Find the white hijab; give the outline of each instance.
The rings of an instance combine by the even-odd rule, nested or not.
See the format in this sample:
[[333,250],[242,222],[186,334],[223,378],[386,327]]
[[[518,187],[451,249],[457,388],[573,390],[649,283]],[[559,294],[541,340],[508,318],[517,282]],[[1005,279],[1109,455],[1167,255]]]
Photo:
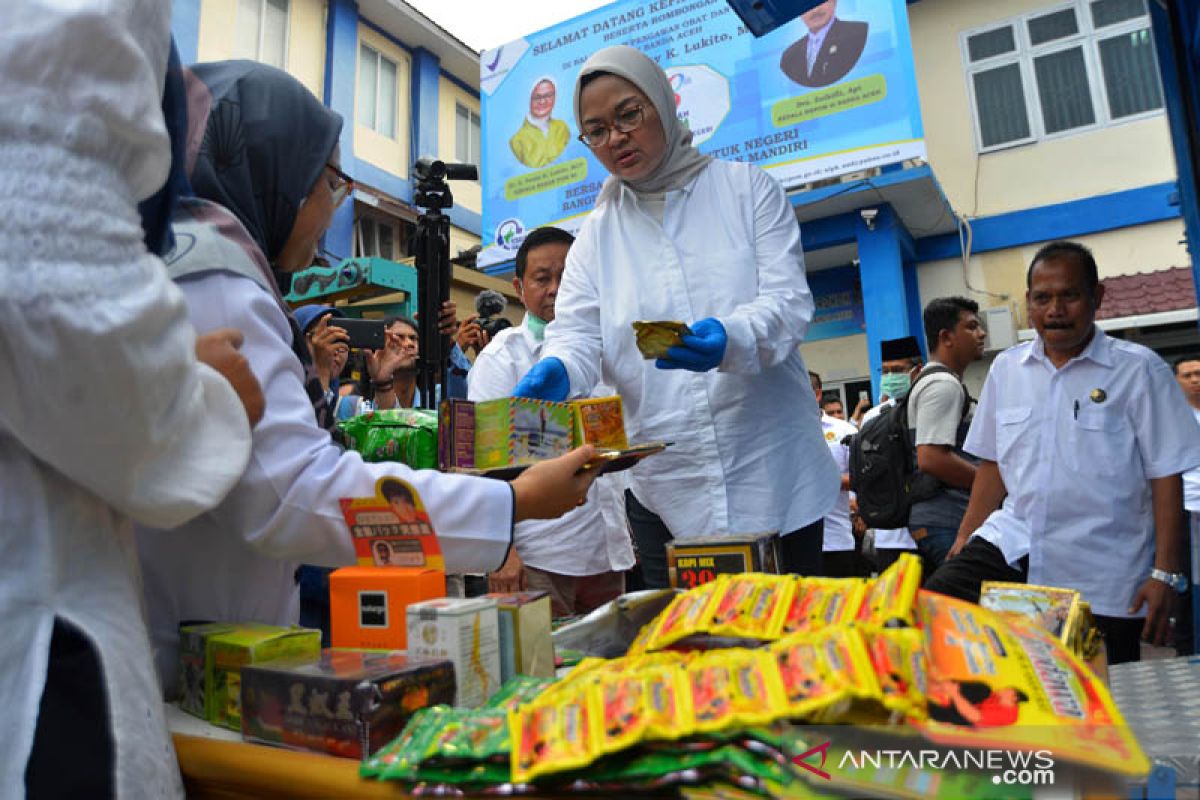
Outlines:
[[658,193],[680,189],[692,181],[707,165],[712,157],[701,153],[692,144],[692,132],[678,120],[674,92],[664,71],[652,59],[633,47],[618,45],[599,50],[586,61],[577,77],[574,96],[574,108],[578,129],[583,130],[581,114],[581,83],[586,76],[595,73],[610,73],[629,81],[642,91],[653,103],[663,126],[667,147],[666,155],[652,173],[637,181],[624,181],[613,174],[608,177],[597,200],[597,205],[612,196],[622,182],[641,193]]

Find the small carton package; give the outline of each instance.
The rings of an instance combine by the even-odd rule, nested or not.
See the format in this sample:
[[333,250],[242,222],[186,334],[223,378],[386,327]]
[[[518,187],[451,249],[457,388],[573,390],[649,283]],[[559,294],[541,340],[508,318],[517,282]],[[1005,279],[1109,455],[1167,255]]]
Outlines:
[[513,593],[493,593],[485,596],[496,600],[498,611],[501,683],[506,682],[516,675],[550,678],[555,677],[554,649],[551,634],[552,615],[549,593],[542,591],[526,591]]
[[246,667],[242,674],[242,729],[245,740],[325,753],[348,758],[366,758],[398,735],[414,712],[427,706],[452,702],[456,683],[451,662],[410,659],[401,653],[329,649],[323,651],[318,661],[281,660]]
[[592,444],[599,449],[624,451],[630,448],[624,424],[623,404],[619,395],[601,398],[582,399],[571,402],[575,415],[576,428],[574,446]]
[[[241,730],[240,685],[242,667],[281,658],[315,660],[319,657],[321,631],[295,627],[287,628],[255,623],[218,623],[182,627],[180,652],[183,700],[180,707],[194,714],[203,706],[203,717],[213,724],[237,730]],[[196,669],[198,660],[203,663],[203,670]]]
[[770,532],[756,534],[688,539],[676,539],[666,545],[670,585],[674,588],[690,589],[713,580],[719,575],[752,572],[775,574],[780,573],[780,538],[778,533]]
[[335,647],[394,650],[402,650],[407,648],[406,609],[410,604],[446,596],[445,575],[442,570],[423,567],[344,567],[329,575],[330,597],[331,644]]
[[574,430],[574,413],[569,404],[513,397],[475,403],[475,466],[482,469],[532,463],[562,455],[570,451]]
[[466,707],[478,707],[497,689],[500,683],[499,626],[496,599],[480,597],[476,598],[445,598],[410,604],[407,609],[408,653],[412,658],[449,659],[454,665],[457,687],[455,705]]

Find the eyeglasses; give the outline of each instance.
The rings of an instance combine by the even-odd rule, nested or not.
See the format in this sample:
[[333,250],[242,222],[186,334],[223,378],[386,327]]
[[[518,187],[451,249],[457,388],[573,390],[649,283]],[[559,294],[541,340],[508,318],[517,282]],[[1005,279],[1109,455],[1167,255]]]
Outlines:
[[339,206],[345,199],[348,195],[354,184],[353,178],[334,165],[327,163],[326,167],[334,173],[337,179],[337,183],[331,183],[331,189],[333,196],[333,203],[335,208]]
[[580,142],[594,149],[601,147],[606,144],[613,129],[621,133],[631,133],[637,129],[643,124],[645,116],[644,106],[636,105],[616,113],[611,126],[607,125],[594,125],[585,130],[577,137]]

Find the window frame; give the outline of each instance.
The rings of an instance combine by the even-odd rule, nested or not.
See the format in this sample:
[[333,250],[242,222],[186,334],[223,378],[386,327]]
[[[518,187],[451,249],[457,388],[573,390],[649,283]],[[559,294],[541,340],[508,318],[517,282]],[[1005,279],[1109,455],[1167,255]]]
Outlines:
[[[258,40],[256,44],[256,52],[252,60],[275,67],[286,70],[290,55],[290,39],[292,0],[281,0],[286,4],[283,42],[282,63],[277,65],[264,61],[262,57],[265,32],[266,6],[269,0],[257,0],[258,10]],[[243,14],[242,3],[238,2],[235,7],[235,32],[243,23]]]
[[[481,113],[473,109],[468,105],[455,98],[454,102],[455,108],[455,154],[454,158],[455,162],[475,164],[481,176],[482,172],[482,124]],[[469,150],[471,146],[471,127],[473,119],[479,133],[479,152],[475,153],[473,158],[462,159],[457,152],[459,113],[460,109],[466,112],[468,128],[467,133],[467,145]]]
[[[355,90],[356,94],[355,111],[355,124],[370,130],[376,134],[392,141],[399,142],[400,124],[400,94],[403,77],[400,62],[384,54],[380,48],[360,38],[358,42],[358,61]],[[375,56],[375,73],[374,124],[368,125],[358,119],[357,97],[362,88],[362,66],[364,48]],[[393,130],[390,135],[379,129],[382,82],[380,78],[382,72],[381,68],[383,59],[387,61],[395,68],[394,94],[391,100],[393,108]]]
[[[1154,73],[1160,84],[1160,107],[1114,119],[1107,89],[1100,44],[1105,41],[1149,29],[1151,24],[1147,3],[1154,0],[1143,0],[1144,14],[1099,28],[1094,25],[1090,0],[1067,0],[1026,13],[994,21],[962,31],[959,37],[960,54],[972,122],[976,152],[983,154],[1076,135],[1149,119],[1165,113],[1165,97],[1161,85],[1161,77]],[[1095,121],[1089,124],[1047,134],[1034,62],[1039,57],[1072,50],[1081,47]],[[983,144],[979,105],[975,87],[974,75],[1013,64],[1018,66],[1024,98],[1029,136],[987,146]],[[1067,9],[1074,10],[1078,29],[1075,34],[1033,46],[1028,29],[1029,22]],[[1016,50],[974,61],[970,59],[969,40],[977,35],[1005,28],[1012,28]]]

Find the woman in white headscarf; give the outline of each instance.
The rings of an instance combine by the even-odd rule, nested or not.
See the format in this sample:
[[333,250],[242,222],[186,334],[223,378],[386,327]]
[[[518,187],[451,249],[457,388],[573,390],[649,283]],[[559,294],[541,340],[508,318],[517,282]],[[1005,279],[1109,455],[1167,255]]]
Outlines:
[[518,161],[526,167],[539,168],[551,163],[561,156],[570,139],[570,132],[566,123],[552,117],[556,101],[556,85],[550,77],[544,76],[536,81],[531,92],[529,110],[521,126],[510,140],[510,148]]
[[[675,445],[632,470],[629,515],[648,585],[667,585],[665,546],[669,539],[775,531],[783,533],[783,569],[807,575],[821,570],[822,520],[837,498],[841,480],[823,439],[806,369],[798,350],[815,308],[805,275],[798,223],[781,187],[762,170],[748,164],[714,160],[694,148],[690,131],[677,119],[675,95],[663,70],[635,48],[616,46],[598,51],[582,66],[573,104],[582,140],[610,174],[570,253],[541,359],[516,388],[516,395],[555,399],[587,394],[599,380],[617,387],[624,400],[631,441],[668,440]],[[637,350],[632,320],[685,320],[693,331],[663,359],[647,362]]]

